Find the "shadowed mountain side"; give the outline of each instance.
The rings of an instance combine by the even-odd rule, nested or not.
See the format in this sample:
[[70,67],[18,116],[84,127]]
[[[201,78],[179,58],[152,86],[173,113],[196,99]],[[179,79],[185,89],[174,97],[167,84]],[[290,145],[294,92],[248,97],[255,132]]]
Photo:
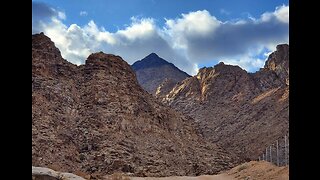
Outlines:
[[132,66],[133,69],[137,75],[138,81],[141,86],[151,94],[155,94],[159,85],[165,81],[169,80],[170,81],[174,83],[176,83],[191,76],[177,68],[174,64],[170,63],[165,60],[161,58],[156,54],[152,53],[141,60],[140,60],[134,63]]

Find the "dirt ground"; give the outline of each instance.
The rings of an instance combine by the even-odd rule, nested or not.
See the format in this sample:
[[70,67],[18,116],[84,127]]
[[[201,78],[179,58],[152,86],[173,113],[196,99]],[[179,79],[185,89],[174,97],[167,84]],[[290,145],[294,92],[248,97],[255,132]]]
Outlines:
[[250,161],[252,162],[245,163],[234,168],[233,168],[227,172],[227,174],[232,176],[236,179],[255,180],[253,179],[264,180],[289,180],[289,168],[288,166],[280,167],[275,166],[275,165],[265,161],[258,161],[260,162],[254,161]]
[[233,180],[235,179],[231,176],[225,174],[221,174],[219,175],[206,175],[194,177],[186,176],[181,176],[163,177],[159,178],[149,177],[144,178],[138,177],[129,178],[132,180]]
[[268,162],[264,161],[250,161],[252,162],[245,163],[235,167],[228,171],[218,175],[206,175],[194,177],[186,176],[181,176],[163,177],[159,178],[151,177],[132,177],[129,179],[134,180],[289,180],[289,170],[288,166],[284,167],[278,167]]

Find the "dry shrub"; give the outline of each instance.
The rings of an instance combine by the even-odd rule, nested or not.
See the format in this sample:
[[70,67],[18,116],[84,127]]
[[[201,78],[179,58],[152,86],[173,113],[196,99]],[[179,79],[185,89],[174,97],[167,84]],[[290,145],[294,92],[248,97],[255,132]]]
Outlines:
[[247,168],[247,165],[242,165],[237,169],[238,171],[239,172]]

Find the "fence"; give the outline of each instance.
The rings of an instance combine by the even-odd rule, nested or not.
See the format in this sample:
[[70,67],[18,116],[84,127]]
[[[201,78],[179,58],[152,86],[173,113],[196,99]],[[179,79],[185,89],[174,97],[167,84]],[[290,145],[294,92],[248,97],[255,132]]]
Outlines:
[[265,150],[261,156],[259,156],[259,161],[263,160],[266,161],[270,162],[278,166],[285,166],[289,164],[289,135],[285,135],[285,136],[279,139],[265,149]]

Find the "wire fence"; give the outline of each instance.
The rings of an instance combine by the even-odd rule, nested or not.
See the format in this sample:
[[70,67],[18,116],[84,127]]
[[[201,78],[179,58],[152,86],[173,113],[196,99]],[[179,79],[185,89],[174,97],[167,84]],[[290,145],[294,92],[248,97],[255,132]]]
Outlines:
[[260,161],[262,160],[270,162],[278,166],[285,166],[289,164],[289,135],[285,135],[285,136],[279,139],[265,149],[265,150],[259,158],[258,160]]

